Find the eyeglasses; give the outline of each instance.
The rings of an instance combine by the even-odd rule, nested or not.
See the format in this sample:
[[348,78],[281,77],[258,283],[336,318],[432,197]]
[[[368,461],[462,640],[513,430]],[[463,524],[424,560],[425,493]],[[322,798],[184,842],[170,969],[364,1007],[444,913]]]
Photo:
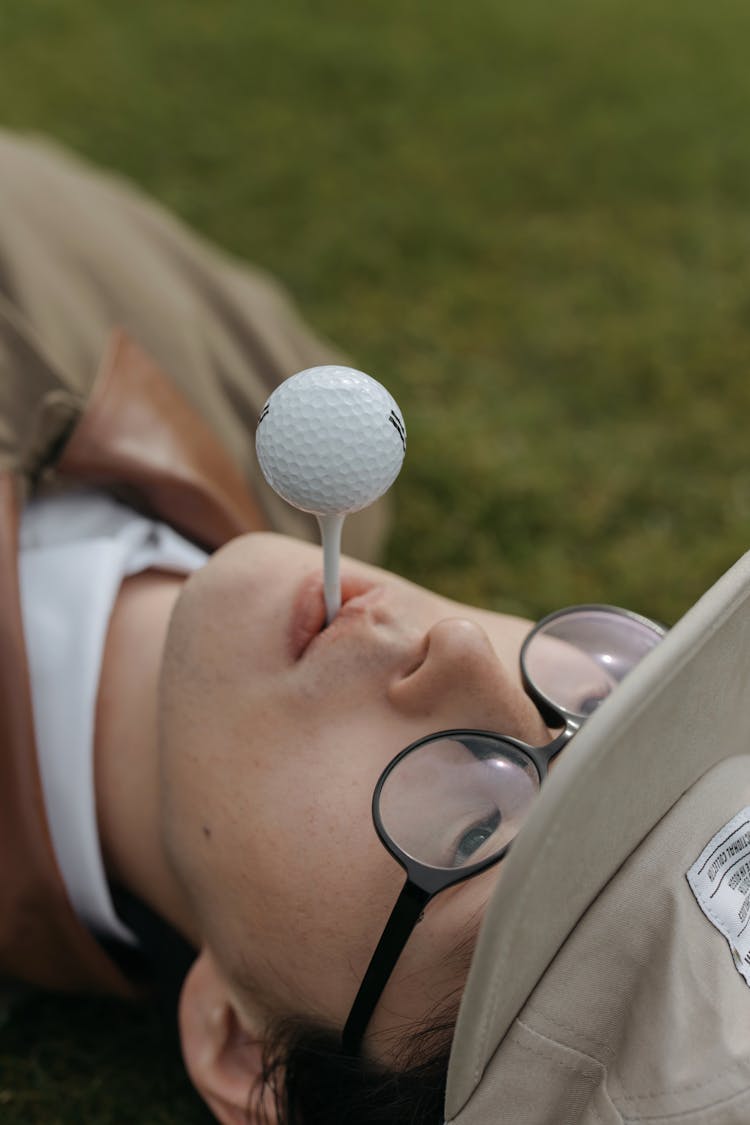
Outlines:
[[417,740],[399,753],[384,770],[375,787],[372,804],[373,821],[380,840],[406,873],[406,880],[380,938],[341,1034],[344,1052],[356,1056],[372,1014],[401,953],[429,901],[440,892],[487,869],[505,856],[526,817],[553,760],[611,691],[666,634],[664,626],[629,611],[607,605],[581,605],[552,613],[534,626],[521,647],[520,662],[523,686],[549,728],[560,731],[551,742],[539,748],[499,733],[470,729],[442,730]]

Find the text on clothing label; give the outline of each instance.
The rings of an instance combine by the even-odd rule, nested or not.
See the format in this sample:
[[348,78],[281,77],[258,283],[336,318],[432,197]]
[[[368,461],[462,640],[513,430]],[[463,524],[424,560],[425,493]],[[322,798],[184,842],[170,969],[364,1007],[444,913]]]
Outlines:
[[702,911],[729,943],[736,968],[750,986],[750,806],[743,809],[711,839],[687,873],[687,879]]

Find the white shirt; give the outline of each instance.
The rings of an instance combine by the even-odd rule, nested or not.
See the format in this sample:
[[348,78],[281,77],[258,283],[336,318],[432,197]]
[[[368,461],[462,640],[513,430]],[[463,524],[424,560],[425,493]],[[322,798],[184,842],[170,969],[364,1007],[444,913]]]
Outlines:
[[30,672],[32,701],[43,794],[54,850],[75,913],[97,935],[131,942],[135,939],[116,917],[107,885],[97,828],[94,777],[94,721],[100,673],[109,620],[123,579],[153,567],[187,574],[203,565],[208,555],[163,523],[140,516],[103,493],[89,491],[31,501],[21,519],[19,561],[22,617]]

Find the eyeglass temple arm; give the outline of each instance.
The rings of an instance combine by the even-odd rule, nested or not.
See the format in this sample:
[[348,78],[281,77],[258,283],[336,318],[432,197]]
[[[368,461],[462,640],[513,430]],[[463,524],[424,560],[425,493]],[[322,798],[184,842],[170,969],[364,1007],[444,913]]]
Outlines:
[[432,894],[407,879],[388,919],[356,996],[342,1033],[342,1044],[345,1052],[351,1056],[357,1055],[362,1038],[379,999],[402,951]]

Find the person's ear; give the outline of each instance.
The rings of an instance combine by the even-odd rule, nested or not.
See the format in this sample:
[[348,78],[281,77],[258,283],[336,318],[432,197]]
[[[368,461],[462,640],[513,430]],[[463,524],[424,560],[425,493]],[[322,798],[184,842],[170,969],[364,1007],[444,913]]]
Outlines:
[[274,1125],[277,1119],[270,1090],[266,1089],[251,1101],[251,1092],[261,1080],[263,1056],[262,1030],[247,1027],[246,1017],[240,1016],[229,990],[210,953],[204,949],[193,963],[181,990],[178,1017],[180,1038],[185,1066],[194,1085],[218,1121],[225,1125]]

